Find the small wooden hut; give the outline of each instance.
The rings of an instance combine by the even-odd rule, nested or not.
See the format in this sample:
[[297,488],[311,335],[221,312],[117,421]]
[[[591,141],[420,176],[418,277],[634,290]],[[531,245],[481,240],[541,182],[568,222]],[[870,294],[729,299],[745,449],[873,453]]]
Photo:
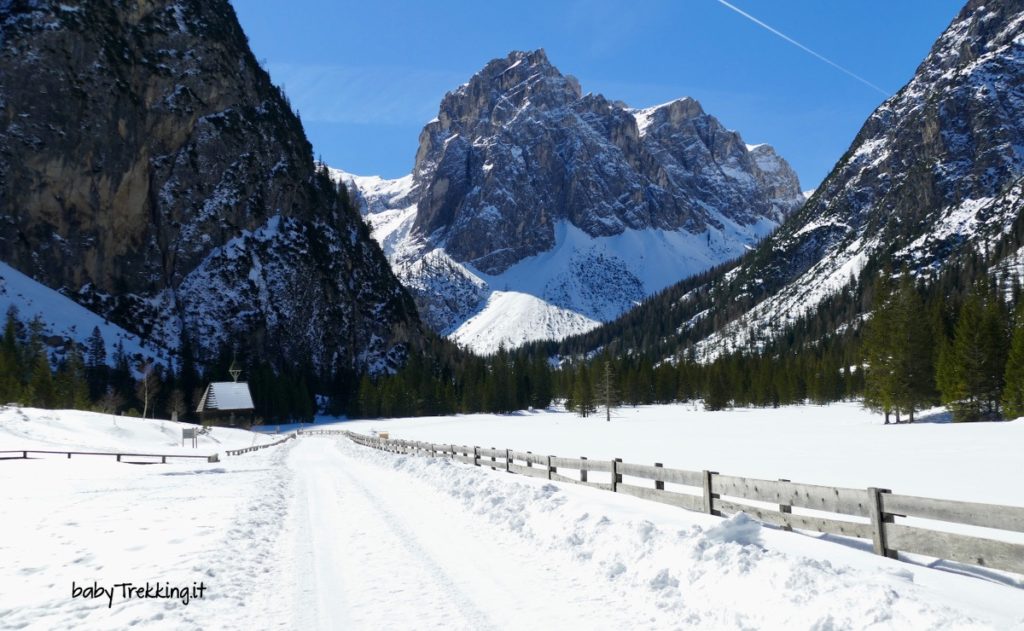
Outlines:
[[208,385],[200,400],[197,410],[201,423],[205,426],[212,425],[250,429],[254,419],[254,406],[247,382],[239,382],[238,378],[242,372],[233,365],[230,371],[233,378],[233,382],[213,382]]

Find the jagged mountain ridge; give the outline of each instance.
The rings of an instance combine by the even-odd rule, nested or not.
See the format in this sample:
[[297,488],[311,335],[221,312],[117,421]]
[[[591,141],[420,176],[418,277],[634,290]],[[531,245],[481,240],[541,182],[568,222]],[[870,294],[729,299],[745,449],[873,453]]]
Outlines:
[[[863,268],[904,267],[927,279],[968,253],[984,251],[1020,217],[1024,170],[1024,3],[1010,0],[970,1],[940,36],[910,82],[872,113],[843,157],[805,205],[735,267],[722,270],[700,283],[684,283],[667,291],[664,299],[646,309],[668,308],[672,330],[659,332],[662,352],[678,354],[692,346],[697,357],[710,359],[729,351],[756,350],[815,310],[825,301],[855,287],[857,278]],[[572,341],[573,351],[639,338],[638,323],[645,319],[643,310],[587,339]]]
[[477,350],[486,351],[544,337],[557,338],[588,329],[613,318],[669,284],[735,256],[764,236],[804,201],[795,172],[767,145],[749,146],[688,97],[649,109],[635,110],[582,90],[575,79],[559,72],[540,49],[491,61],[467,83],[444,96],[436,119],[424,126],[412,174],[392,181],[336,173],[354,192],[399,278],[410,289],[425,321],[437,330]]
[[210,361],[234,343],[247,354],[284,366],[306,365],[327,376],[340,369],[383,371],[401,362],[405,344],[420,328],[414,307],[355,212],[338,195],[330,179],[316,175],[311,148],[286,99],[255,60],[229,1],[83,2],[0,2],[0,227],[0,259],[159,347],[174,350],[186,339],[201,361]]

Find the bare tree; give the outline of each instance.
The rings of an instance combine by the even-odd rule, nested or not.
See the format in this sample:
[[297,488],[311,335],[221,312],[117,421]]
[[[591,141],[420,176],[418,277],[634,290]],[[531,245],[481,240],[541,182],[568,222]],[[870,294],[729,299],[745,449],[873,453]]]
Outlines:
[[172,419],[175,420],[179,419],[185,412],[186,406],[183,392],[179,389],[176,388],[170,392],[168,403],[169,409],[172,414]]
[[124,403],[124,397],[112,386],[108,386],[102,397],[98,400],[97,405],[99,412],[111,414],[113,422],[117,426],[115,413]]
[[600,375],[594,381],[596,382],[595,391],[596,398],[599,406],[604,408],[606,417],[606,421],[610,422],[612,409],[618,407],[620,403],[620,396],[617,388],[615,384],[614,377],[610,360],[606,360]]
[[156,396],[159,389],[159,378],[151,361],[141,361],[137,370],[141,373],[141,377],[136,384],[136,395],[143,403],[144,407],[142,417],[146,419],[148,412],[150,403]]

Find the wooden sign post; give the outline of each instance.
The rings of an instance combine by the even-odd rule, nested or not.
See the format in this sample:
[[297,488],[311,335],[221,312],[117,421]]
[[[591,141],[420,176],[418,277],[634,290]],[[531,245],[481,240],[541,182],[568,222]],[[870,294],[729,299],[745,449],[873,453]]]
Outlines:
[[198,440],[197,433],[197,428],[184,428],[182,431],[182,445],[184,448],[185,440],[190,438],[192,441],[192,447],[196,449]]

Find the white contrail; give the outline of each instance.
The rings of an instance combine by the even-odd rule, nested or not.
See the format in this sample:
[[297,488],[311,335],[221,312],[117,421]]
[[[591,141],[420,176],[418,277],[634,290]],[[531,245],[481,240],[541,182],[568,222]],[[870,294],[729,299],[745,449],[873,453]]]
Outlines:
[[799,48],[870,87],[888,97],[889,93],[880,87],[818,53],[781,32],[746,12],[724,0],[717,0],[719,3]]

